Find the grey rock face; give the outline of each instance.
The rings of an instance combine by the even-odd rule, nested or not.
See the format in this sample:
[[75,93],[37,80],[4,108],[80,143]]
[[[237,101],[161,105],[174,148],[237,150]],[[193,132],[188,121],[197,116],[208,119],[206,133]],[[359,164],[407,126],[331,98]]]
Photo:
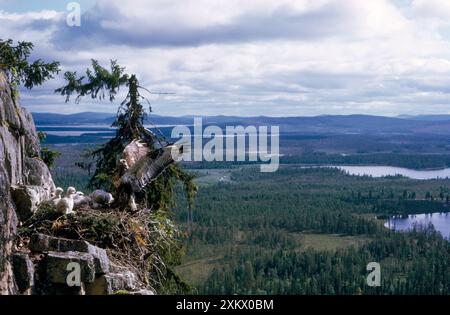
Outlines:
[[[0,163],[0,185],[3,189],[0,188],[0,227],[1,225],[0,234],[0,294],[10,294],[16,292],[15,284],[13,274],[12,266],[10,262],[10,257],[12,249],[12,244],[13,238],[16,232],[17,218],[9,194],[10,184],[6,170]],[[2,154],[0,149],[0,159]]]
[[30,185],[39,186],[48,192],[48,196],[49,194],[55,191],[55,186],[50,173],[49,169],[43,161],[36,157],[25,157],[24,162],[24,181],[26,185]]
[[[42,253],[46,256],[39,263],[39,272],[41,280],[44,279],[44,283],[40,283],[39,288],[39,294],[77,294],[100,295],[109,295],[124,290],[129,294],[146,295],[154,293],[146,288],[139,280],[135,274],[125,267],[115,266],[111,266],[106,251],[85,241],[59,238],[37,233],[31,236],[28,248],[35,253]],[[80,286],[76,287],[69,287],[67,283],[67,278],[70,272],[67,265],[72,262],[76,262],[80,264]]]
[[94,282],[86,285],[86,293],[89,295],[109,295],[114,293],[120,290],[130,290],[134,289],[135,279],[133,273],[109,273],[96,278]]
[[49,171],[45,164],[39,159],[40,145],[31,114],[19,106],[16,100],[12,100],[11,91],[4,73],[0,71],[0,227],[0,294],[13,294],[18,292],[11,263],[12,259],[12,246],[14,237],[16,233],[17,222],[16,207],[12,197],[11,186],[26,185],[39,186],[50,193],[55,189],[54,184]]
[[80,264],[80,281],[84,283],[88,282],[93,282],[95,278],[95,263],[92,255],[86,253],[74,252],[48,252],[41,264],[41,268],[46,276],[46,280],[52,283],[63,284],[67,284],[67,278],[72,270],[69,265],[70,263],[74,262]]
[[35,271],[33,263],[27,254],[23,253],[13,253],[13,267],[15,279],[20,293],[23,294],[31,294],[32,287],[34,286],[34,273]]
[[20,220],[25,220],[32,216],[42,202],[51,199],[50,191],[51,190],[41,186],[22,185],[20,186],[12,186],[12,196],[16,207],[16,211],[18,216]]
[[111,282],[113,291],[124,290],[135,290],[137,281],[135,274],[127,270],[124,270],[124,271],[116,273],[112,273],[105,275],[109,280]]
[[110,280],[106,275],[101,275],[103,276],[98,277],[93,281],[95,282],[90,283],[85,286],[87,296],[88,295],[109,295],[113,293],[114,292],[112,284]]
[[110,270],[110,264],[109,259],[105,250],[103,249],[89,244],[89,248],[87,252],[93,255],[95,264],[96,272],[96,274],[104,274],[109,272]]
[[54,237],[40,233],[36,233],[31,236],[29,245],[29,249],[33,251],[39,252],[50,251],[58,251],[62,252],[73,251],[87,252],[89,246],[93,246],[87,242],[79,240],[74,240],[62,238]]
[[95,281],[91,283],[87,283],[85,287],[87,295],[109,295],[114,294],[120,291],[125,291],[131,295],[154,295],[153,291],[147,289],[143,289],[141,284],[137,280],[135,274],[125,269],[120,272],[113,272],[105,274],[95,279]]
[[109,259],[105,250],[82,240],[73,240],[53,237],[42,234],[35,234],[30,238],[29,249],[36,252],[45,252],[49,251],[62,252],[78,252],[90,254],[93,257],[95,265],[95,274],[104,274],[109,272],[110,268]]
[[50,173],[46,165],[39,159],[40,149],[40,145],[33,120],[31,114],[25,109],[19,106],[16,101],[11,98],[11,93],[4,74],[0,72],[0,140],[1,156],[0,164],[6,171],[10,185],[37,185],[53,191],[55,187]]

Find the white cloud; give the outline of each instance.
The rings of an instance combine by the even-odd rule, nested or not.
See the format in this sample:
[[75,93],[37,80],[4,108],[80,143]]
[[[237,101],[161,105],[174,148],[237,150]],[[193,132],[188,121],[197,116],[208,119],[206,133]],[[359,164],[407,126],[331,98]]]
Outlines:
[[38,12],[16,13],[11,13],[0,10],[0,38],[6,39],[7,38],[13,38],[16,40],[29,40],[33,39],[34,42],[48,42],[50,37],[55,28],[55,26],[63,17],[62,13],[50,10],[43,10]]
[[[65,70],[84,70],[92,57],[105,64],[111,59],[116,59],[131,72],[138,74],[142,84],[154,90],[176,92],[174,96],[151,96],[156,113],[176,115],[190,114],[295,115],[358,113],[387,114],[438,112],[444,110],[450,99],[450,40],[442,32],[441,28],[445,23],[450,1],[416,0],[409,6],[398,7],[388,0],[367,1],[353,0],[252,0],[248,1],[172,0],[137,1],[100,0],[83,18],[81,28],[68,28],[64,23],[64,13],[52,11],[31,12],[23,14],[0,12],[0,38],[10,37],[35,41],[38,55],[60,60]],[[59,79],[31,93],[24,92],[25,100],[32,110],[41,111],[53,108],[63,111],[93,110],[114,111],[114,107],[106,103],[86,103],[76,107],[60,105],[64,98],[50,94],[52,90],[63,82]]]
[[413,14],[417,17],[430,19],[434,20],[438,19],[447,20],[450,18],[450,1],[446,0],[414,0],[412,3],[412,10]]

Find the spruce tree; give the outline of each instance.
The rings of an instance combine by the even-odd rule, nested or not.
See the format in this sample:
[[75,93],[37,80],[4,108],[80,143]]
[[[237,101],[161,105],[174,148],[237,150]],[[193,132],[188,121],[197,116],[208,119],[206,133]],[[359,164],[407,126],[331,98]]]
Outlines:
[[[92,188],[103,188],[118,196],[119,201],[116,208],[120,210],[127,210],[126,204],[120,202],[120,196],[125,193],[117,183],[124,148],[136,138],[146,143],[150,150],[150,155],[168,145],[167,141],[156,133],[145,128],[144,123],[147,115],[142,102],[147,102],[151,113],[150,104],[140,91],[149,91],[140,85],[136,74],[125,74],[125,68],[120,66],[116,61],[112,60],[109,69],[102,67],[96,60],[92,60],[92,68],[86,70],[85,76],[78,76],[76,72],[68,72],[64,74],[66,85],[54,91],[66,97],[68,103],[72,95],[76,95],[75,102],[79,103],[84,96],[96,99],[114,101],[121,87],[128,89],[125,99],[120,103],[115,120],[111,126],[117,129],[115,136],[105,143],[87,154],[91,160],[87,163],[82,163],[78,165],[88,169],[95,167],[89,183]],[[178,238],[180,234],[176,225],[172,223],[172,213],[171,209],[174,204],[174,190],[176,182],[180,181],[184,186],[190,208],[197,189],[193,181],[194,176],[186,172],[178,164],[172,164],[161,172],[151,183],[146,185],[136,200],[142,209],[146,209],[145,213],[149,213],[152,224],[157,226],[158,233],[151,235],[151,244],[147,244],[156,252],[148,252],[145,257],[146,267],[150,272],[150,282],[156,284],[156,288],[162,292],[189,292],[189,286],[181,280],[170,267],[179,263],[182,252]]]
[[24,41],[19,42],[15,45],[13,39],[4,40],[0,39],[0,70],[4,72],[6,75],[10,85],[13,89],[13,95],[17,96],[18,91],[17,90],[18,86],[22,84],[25,88],[30,89],[35,86],[40,85],[45,81],[52,79],[54,75],[60,71],[59,66],[59,62],[54,61],[49,63],[44,62],[42,59],[37,59],[32,62],[29,59],[32,51],[34,47],[33,43]]
[[[98,99],[102,100],[106,98],[113,102],[120,88],[124,87],[128,90],[125,99],[120,103],[115,120],[112,125],[116,130],[115,137],[93,151],[89,152],[89,156],[92,157],[95,169],[90,181],[91,188],[104,188],[109,191],[117,192],[117,188],[114,184],[114,179],[117,173],[124,148],[133,140],[140,139],[146,143],[151,150],[157,150],[168,143],[164,138],[145,128],[144,124],[147,114],[142,103],[147,101],[151,113],[150,101],[142,95],[141,91],[152,93],[140,85],[136,75],[125,73],[125,68],[120,66],[115,60],[111,60],[110,69],[103,68],[96,60],[92,60],[92,69],[86,69],[86,76],[78,76],[76,72],[66,72],[64,76],[67,84],[54,92],[66,96],[67,103],[72,95],[76,95],[75,102],[78,103],[84,96],[89,96],[93,99]],[[173,203],[173,191],[175,183],[180,180],[183,184],[190,204],[191,204],[197,188],[193,182],[193,175],[189,174],[176,164],[172,164],[155,180],[145,187],[143,194],[139,200],[142,205],[148,208],[163,210],[168,210]],[[84,164],[84,167],[90,168],[92,166]]]

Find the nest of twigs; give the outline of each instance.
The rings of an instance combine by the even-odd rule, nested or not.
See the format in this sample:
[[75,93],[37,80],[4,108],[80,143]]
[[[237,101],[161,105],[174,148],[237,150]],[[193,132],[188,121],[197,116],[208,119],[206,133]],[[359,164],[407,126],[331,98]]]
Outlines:
[[167,271],[164,261],[166,256],[179,245],[176,240],[179,232],[174,224],[163,215],[157,211],[145,209],[132,213],[118,209],[92,209],[88,207],[78,210],[76,214],[62,215],[55,212],[50,204],[43,203],[33,216],[22,224],[20,228],[20,236],[25,239],[37,232],[57,237],[80,240],[85,240],[97,246],[107,249],[109,256],[114,263],[130,269],[136,273],[142,282],[151,287],[155,288],[161,285]]

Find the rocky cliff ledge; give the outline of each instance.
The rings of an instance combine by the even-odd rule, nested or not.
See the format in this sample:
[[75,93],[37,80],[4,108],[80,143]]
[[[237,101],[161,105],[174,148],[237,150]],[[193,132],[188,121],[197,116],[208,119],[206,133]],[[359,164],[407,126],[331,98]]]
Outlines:
[[[0,72],[0,294],[112,294],[123,290],[135,294],[152,294],[136,278],[134,273],[124,268],[111,263],[105,250],[85,241],[60,238],[38,233],[31,236],[27,243],[19,244],[17,233],[18,227],[37,210],[41,202],[48,200],[55,190],[55,186],[48,168],[40,158],[40,144],[31,114],[19,105],[11,96],[11,89],[4,74]],[[68,266],[72,261],[81,267],[79,285],[71,286],[67,285],[67,277],[71,270]]]

